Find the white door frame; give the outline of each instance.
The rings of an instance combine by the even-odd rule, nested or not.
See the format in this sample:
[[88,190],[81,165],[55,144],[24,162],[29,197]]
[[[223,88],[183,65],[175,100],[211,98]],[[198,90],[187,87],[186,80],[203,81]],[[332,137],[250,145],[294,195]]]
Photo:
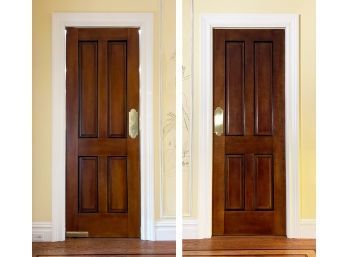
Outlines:
[[300,237],[300,229],[299,208],[300,204],[299,193],[299,110],[299,15],[295,14],[202,14],[201,19],[201,66],[200,85],[199,136],[199,146],[198,211],[199,238],[210,238],[212,235],[212,131],[212,98],[213,94],[212,71],[212,28],[281,28],[285,30],[285,103],[286,131],[286,226],[287,236],[291,238]]
[[152,97],[153,93],[152,89],[153,79],[153,15],[150,13],[54,13],[52,17],[52,232],[52,241],[60,241],[65,240],[65,161],[66,147],[65,143],[66,137],[66,115],[65,72],[66,62],[65,29],[67,26],[84,27],[139,27],[140,61],[140,65],[139,69],[140,75],[140,127],[141,135],[140,140],[141,184],[141,239],[146,240],[154,240],[154,173],[153,132],[153,102]]

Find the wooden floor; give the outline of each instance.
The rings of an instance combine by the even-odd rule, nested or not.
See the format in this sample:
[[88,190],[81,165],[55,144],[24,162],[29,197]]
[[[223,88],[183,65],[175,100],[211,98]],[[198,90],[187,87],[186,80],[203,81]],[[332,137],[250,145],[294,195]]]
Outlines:
[[184,240],[183,247],[183,256],[225,256],[262,257],[314,257],[316,246],[315,240],[308,240],[288,239],[285,237],[275,237],[271,236],[263,237],[256,237],[250,236],[246,237],[228,237],[213,237],[212,239],[192,240]]
[[127,239],[105,238],[78,238],[74,239],[68,239],[63,242],[41,243],[33,243],[33,256],[38,256],[42,257],[49,256],[59,257],[63,256],[84,257],[92,257],[96,256],[100,257],[123,256],[162,256],[175,256],[175,241],[163,241],[159,242],[147,241],[143,241],[139,239]]
[[[213,237],[212,239],[192,240],[184,240],[183,245],[183,256],[218,256],[253,257],[314,257],[316,247],[315,240],[302,240],[288,239],[284,237]],[[175,256],[175,241],[169,241],[163,242],[142,241],[138,239],[91,238],[79,239],[69,239],[64,242],[44,243],[33,243],[33,256],[38,257],[44,257],[48,256],[57,257],[69,256],[78,257],[100,257],[123,256]]]

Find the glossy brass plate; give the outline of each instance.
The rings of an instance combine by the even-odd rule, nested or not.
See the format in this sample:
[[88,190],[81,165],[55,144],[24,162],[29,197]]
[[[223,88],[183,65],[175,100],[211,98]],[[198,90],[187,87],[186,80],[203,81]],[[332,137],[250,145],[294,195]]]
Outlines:
[[129,136],[132,138],[136,138],[138,136],[139,130],[138,113],[135,109],[131,109],[129,112],[129,121],[128,119],[129,127]]
[[223,118],[224,113],[223,109],[220,107],[216,107],[215,111],[214,112],[214,132],[217,136],[221,136],[223,133],[223,128],[224,116]]
[[89,236],[89,232],[85,231],[66,231],[66,237],[87,237]]

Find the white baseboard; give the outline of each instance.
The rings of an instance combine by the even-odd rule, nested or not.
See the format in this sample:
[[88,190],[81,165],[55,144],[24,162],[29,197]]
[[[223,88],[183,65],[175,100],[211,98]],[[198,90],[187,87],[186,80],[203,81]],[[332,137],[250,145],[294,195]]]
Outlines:
[[32,222],[32,242],[48,242],[52,241],[52,226],[51,222]]
[[198,221],[196,220],[188,220],[184,219],[183,222],[183,239],[194,239],[198,238],[199,235],[198,230]]
[[[175,234],[176,230],[175,228],[176,226],[175,219],[168,219],[164,220],[156,221],[155,226],[155,239],[156,241],[160,241],[175,240],[176,236]],[[183,239],[193,239],[198,238],[198,224],[196,220],[185,220],[184,218],[183,225]]]
[[[176,236],[175,234],[176,228],[175,219],[167,219],[165,220],[161,220],[156,222],[154,227],[155,235],[154,240],[159,241],[168,241],[175,240]],[[53,230],[51,222],[32,222],[32,242],[48,242],[52,241],[52,234]],[[299,221],[297,228],[296,238],[316,238],[316,219],[303,219]],[[195,220],[183,220],[183,239],[199,239],[198,230],[198,222]]]
[[175,235],[176,229],[176,224],[175,219],[166,219],[164,220],[156,221],[154,226],[155,236],[154,240],[157,241],[162,241],[175,240],[176,238],[176,233]]
[[[162,220],[156,222],[154,227],[155,235],[154,240],[159,241],[168,241],[175,240],[176,236],[175,231],[176,233],[176,226],[175,219],[168,219]],[[51,222],[32,222],[32,242],[48,242],[52,241],[52,237],[53,229]],[[183,235],[183,239],[190,239],[197,238],[197,228],[198,228],[196,220],[184,220]]]
[[[314,219],[301,219],[296,222],[295,223],[293,227],[293,231],[291,235],[287,234],[288,238],[307,239],[315,239],[316,237],[316,220]],[[211,238],[211,234],[210,236],[199,237],[199,225],[197,221],[194,221],[193,225],[192,230],[189,230],[190,226],[187,224],[185,227],[185,223],[184,226],[184,233],[183,238],[186,239],[194,239]],[[206,229],[206,224],[204,224],[201,229],[201,230]],[[186,227],[186,231],[185,230]]]
[[316,237],[316,220],[314,219],[301,219],[298,224],[298,238],[302,238],[315,239]]

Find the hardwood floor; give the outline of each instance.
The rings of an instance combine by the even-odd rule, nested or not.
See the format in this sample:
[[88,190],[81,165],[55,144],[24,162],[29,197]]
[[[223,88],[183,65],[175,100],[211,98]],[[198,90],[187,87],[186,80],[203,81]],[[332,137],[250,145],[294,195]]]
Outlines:
[[214,237],[210,239],[194,240],[184,240],[183,247],[183,256],[232,256],[255,257],[259,256],[268,257],[314,257],[315,255],[316,244],[315,240],[310,240],[288,239],[286,237],[272,236],[259,237],[254,236],[236,237],[222,236],[224,237]]
[[242,257],[240,256],[247,257],[315,257],[315,251],[311,250],[224,250],[222,251],[197,251],[186,253],[185,254],[185,251],[183,256],[201,256],[199,257],[206,256],[237,256]]
[[54,256],[55,257],[67,256],[80,257],[92,257],[96,256],[100,257],[123,256],[157,256],[155,257],[164,256],[175,256],[175,241],[163,241],[159,242],[147,241],[143,241],[138,239],[97,238],[77,238],[75,239],[68,239],[63,242],[47,242],[43,243],[39,242],[33,243],[33,256],[38,257]]
[[[255,237],[251,236],[245,237],[213,237],[212,239],[192,240],[184,240],[183,245],[183,256],[218,256],[253,257],[315,257],[316,244],[315,240],[308,240],[288,239],[285,237],[274,237],[270,236],[264,237]],[[38,257],[44,257],[48,256],[57,257],[71,256],[76,257],[100,257],[123,256],[164,256],[175,256],[175,241],[162,241],[158,242],[148,241],[144,241],[137,239],[96,238],[79,238],[77,239],[68,239],[64,242],[42,243],[33,243],[33,256]]]

